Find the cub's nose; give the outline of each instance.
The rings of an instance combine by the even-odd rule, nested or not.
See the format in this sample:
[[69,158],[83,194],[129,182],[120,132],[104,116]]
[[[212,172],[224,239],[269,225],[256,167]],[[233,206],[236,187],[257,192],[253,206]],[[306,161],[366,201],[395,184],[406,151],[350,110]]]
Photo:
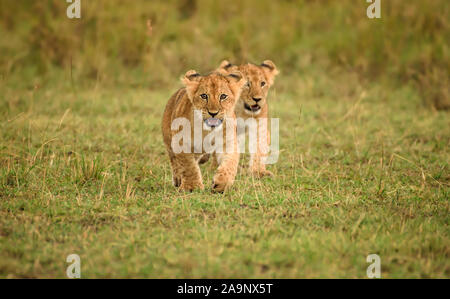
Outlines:
[[257,103],[262,99],[258,97],[252,97],[253,100]]
[[218,112],[214,112],[208,111],[208,113],[212,116],[210,117],[214,117],[220,112],[216,111]]

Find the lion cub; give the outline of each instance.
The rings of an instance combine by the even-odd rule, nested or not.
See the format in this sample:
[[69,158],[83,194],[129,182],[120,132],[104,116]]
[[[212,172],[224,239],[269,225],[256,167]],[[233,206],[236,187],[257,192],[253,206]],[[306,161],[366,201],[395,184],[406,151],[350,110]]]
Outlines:
[[[273,85],[275,77],[279,72],[273,62],[269,60],[265,60],[262,64],[256,65],[249,63],[238,66],[232,64],[225,59],[220,65],[217,71],[224,74],[237,71],[241,71],[247,82],[236,105],[235,111],[237,117],[247,120],[249,118],[255,118],[257,121],[263,118],[268,118],[268,112],[267,95],[270,87]],[[263,158],[268,155],[262,154],[260,147],[256,146],[256,153],[251,154],[249,169],[252,174],[258,177],[269,176],[273,176],[272,172],[266,170]],[[270,144],[270,135],[267,129],[267,144]],[[258,145],[260,141],[258,135]]]
[[[231,72],[226,74],[214,73],[203,76],[192,70],[186,73],[182,80],[185,87],[180,89],[171,97],[166,106],[163,117],[162,130],[164,140],[170,160],[174,186],[186,191],[191,191],[197,188],[204,189],[201,173],[198,162],[206,154],[213,154],[219,165],[213,178],[213,192],[223,192],[233,184],[237,171],[239,156],[237,149],[236,124],[236,118],[234,110],[236,102],[246,81],[240,72]],[[177,124],[180,119],[187,120],[189,129],[187,147],[181,152],[175,148],[180,142],[173,142],[175,135],[179,133]],[[213,131],[223,135],[223,151],[205,152],[204,139]],[[200,129],[196,129],[196,124],[200,123]],[[187,141],[183,139],[183,143]]]

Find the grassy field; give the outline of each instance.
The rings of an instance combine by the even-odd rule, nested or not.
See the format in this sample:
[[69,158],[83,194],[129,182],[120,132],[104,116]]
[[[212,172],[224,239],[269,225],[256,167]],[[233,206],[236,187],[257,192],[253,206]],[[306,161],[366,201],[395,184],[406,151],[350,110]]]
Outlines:
[[[81,257],[81,278],[366,278],[368,254],[380,255],[382,278],[450,278],[449,184],[450,104],[448,33],[449,1],[384,1],[382,20],[368,20],[365,15],[366,1],[354,6],[355,1],[213,1],[139,1],[133,6],[126,1],[96,1],[83,8],[83,18],[78,22],[65,19],[65,1],[28,1],[0,2],[0,173],[0,278],[66,278],[66,257],[73,252]],[[180,86],[179,77],[191,68],[204,72],[214,68],[223,58],[239,61],[272,59],[282,71],[270,93],[270,116],[280,118],[280,155],[278,163],[269,167],[276,177],[256,180],[240,171],[233,189],[222,195],[204,191],[178,193],[172,185],[169,162],[162,140],[160,124],[165,103]],[[209,164],[202,165],[205,187],[210,185],[214,171]],[[151,17],[154,31],[150,35],[144,22]],[[242,166],[249,158],[242,156]]]
[[[155,91],[144,88],[88,86],[73,91],[69,83],[30,89],[10,88],[3,86],[1,92],[9,97],[0,110],[9,116],[1,121],[0,232],[0,273],[2,277],[65,277],[66,255],[78,253],[82,261],[82,277],[212,277],[219,278],[366,277],[366,255],[379,253],[382,263],[382,277],[449,277],[449,188],[448,149],[450,136],[448,114],[424,109],[415,91],[406,87],[387,94],[377,84],[365,89],[356,82],[344,97],[339,82],[315,86],[314,78],[297,82],[301,94],[280,93],[274,88],[271,99],[271,117],[280,117],[280,161],[270,168],[277,177],[258,180],[240,174],[233,189],[224,195],[216,195],[207,190],[188,194],[178,193],[171,185],[170,169],[160,133],[160,120],[164,105],[173,90]],[[212,169],[207,165],[202,168],[207,182],[212,180]],[[352,80],[341,73],[341,81]]]

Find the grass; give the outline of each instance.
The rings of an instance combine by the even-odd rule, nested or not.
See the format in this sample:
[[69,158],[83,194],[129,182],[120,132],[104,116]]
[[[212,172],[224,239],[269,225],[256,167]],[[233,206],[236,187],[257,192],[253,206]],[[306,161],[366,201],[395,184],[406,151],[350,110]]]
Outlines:
[[[169,163],[161,138],[160,121],[165,103],[177,87],[175,77],[171,88],[149,88],[145,85],[133,86],[83,80],[70,82],[70,71],[57,71],[27,80],[26,72],[2,79],[0,89],[3,99],[0,104],[0,278],[65,278],[68,254],[77,253],[81,258],[82,278],[366,278],[366,256],[373,253],[381,256],[382,278],[450,278],[449,205],[449,149],[450,131],[448,112],[425,109],[420,96],[413,84],[395,88],[382,81],[362,83],[349,71],[325,71],[319,67],[304,70],[308,75],[297,80],[284,73],[271,92],[271,116],[280,118],[280,157],[278,163],[269,168],[277,176],[259,181],[240,173],[232,190],[223,195],[212,194],[209,190],[179,194],[171,184]],[[212,180],[213,171],[208,164],[202,167],[205,185]]]
[[[371,20],[366,17],[367,1],[273,1],[251,0],[210,1],[204,0],[130,1],[116,0],[82,1],[82,19],[67,20],[65,1],[0,1],[0,195],[0,278],[66,278],[66,257],[74,252],[81,257],[82,278],[126,277],[145,278],[365,278],[369,253],[381,256],[382,278],[450,278],[449,186],[450,100],[449,1],[382,1],[382,19]],[[240,173],[232,190],[221,196],[207,190],[186,194],[177,192],[171,185],[170,169],[160,130],[161,115],[167,99],[179,87],[178,78],[191,68],[204,73],[216,67],[223,58],[235,62],[273,60],[281,71],[271,95],[270,116],[280,118],[280,159],[270,169],[276,177],[257,180]],[[202,166],[205,186],[209,186],[214,172],[209,164]],[[150,18],[152,31],[145,25]]]

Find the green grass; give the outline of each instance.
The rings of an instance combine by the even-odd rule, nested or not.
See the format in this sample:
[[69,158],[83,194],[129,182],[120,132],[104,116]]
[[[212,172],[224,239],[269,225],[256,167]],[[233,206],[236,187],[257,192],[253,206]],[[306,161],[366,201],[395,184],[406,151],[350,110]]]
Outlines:
[[[24,73],[3,79],[0,83],[0,199],[0,277],[17,278],[64,278],[69,254],[80,254],[82,278],[128,277],[144,278],[366,278],[367,255],[375,253],[381,256],[382,278],[450,278],[449,205],[449,150],[450,131],[448,112],[427,110],[413,84],[395,88],[380,81],[363,84],[349,72],[326,72],[320,68],[312,68],[299,80],[283,73],[271,93],[271,116],[280,118],[280,157],[278,163],[269,167],[276,177],[257,180],[240,173],[232,190],[220,196],[207,190],[179,194],[171,184],[169,162],[161,138],[160,123],[164,105],[177,86],[175,77],[170,88],[148,88],[144,86],[114,85],[86,80],[71,83],[69,72],[52,72],[52,76],[29,77]],[[210,186],[213,171],[208,164],[202,167],[205,185]]]
[[[366,17],[367,1],[281,1],[245,0],[216,1],[200,0],[134,1],[114,0],[82,1],[82,19],[67,20],[65,1],[0,1],[0,277],[66,277],[66,257],[73,252],[81,256],[82,277],[277,278],[365,278],[369,253],[380,255],[383,278],[450,278],[449,186],[450,104],[449,0],[382,1],[382,19],[371,20]],[[166,101],[179,86],[179,77],[191,68],[204,73],[216,67],[223,58],[234,62],[274,60],[281,72],[271,93],[271,117],[280,117],[280,157],[278,163],[269,167],[276,177],[257,180],[240,173],[232,190],[221,196],[207,190],[181,194],[172,187],[169,163],[162,140],[159,124]],[[209,164],[202,166],[205,186],[210,186],[213,172]],[[151,35],[146,25],[148,18],[153,22]]]

